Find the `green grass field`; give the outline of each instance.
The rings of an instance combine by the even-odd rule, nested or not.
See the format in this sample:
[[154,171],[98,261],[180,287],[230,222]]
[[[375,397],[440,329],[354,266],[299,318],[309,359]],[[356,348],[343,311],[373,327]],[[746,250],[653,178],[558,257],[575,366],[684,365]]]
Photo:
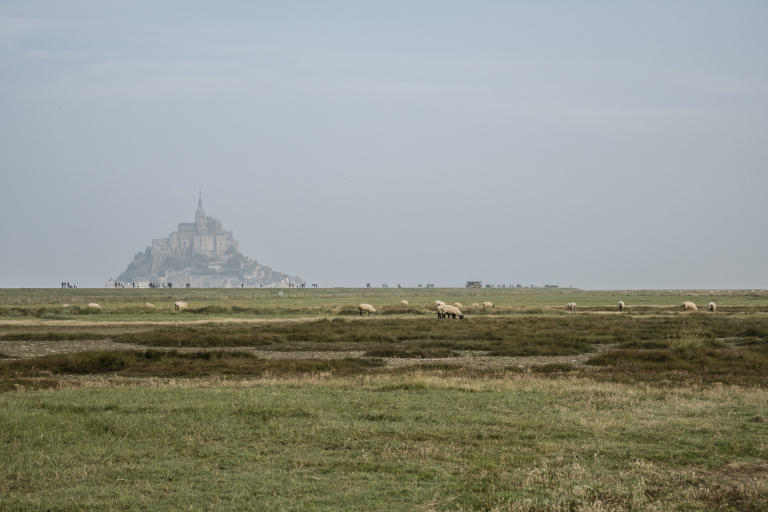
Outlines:
[[133,316],[146,312],[145,302],[153,303],[158,309],[154,314],[161,318],[173,313],[173,302],[186,301],[192,309],[198,310],[210,307],[220,308],[227,316],[238,313],[231,308],[241,308],[251,315],[284,317],[292,315],[312,315],[337,314],[342,307],[355,307],[362,302],[368,302],[378,309],[398,307],[401,300],[407,300],[413,312],[424,310],[432,313],[434,301],[438,299],[448,303],[461,302],[465,308],[471,308],[471,304],[490,301],[507,312],[540,308],[546,311],[562,309],[568,302],[575,301],[580,309],[613,311],[618,301],[622,300],[637,312],[647,309],[677,308],[684,300],[692,300],[703,309],[709,301],[716,301],[718,308],[755,309],[768,313],[768,292],[764,290],[685,290],[589,291],[567,288],[486,288],[478,289],[456,288],[432,288],[294,289],[105,289],[0,289],[0,318],[10,316],[15,311],[17,315],[43,310],[45,315],[64,318],[74,313],[61,307],[64,303],[73,306],[72,310],[86,315],[87,303],[98,302],[103,308],[101,314],[129,320],[145,320]]
[[[0,290],[0,510],[687,510],[768,511],[768,292],[759,290],[589,291],[566,289],[389,289],[284,289],[282,298],[275,289]],[[462,302],[466,320],[436,319],[435,300]],[[356,306],[362,302],[373,304],[379,315],[359,317]],[[679,305],[691,299],[700,311],[683,313]],[[173,312],[176,299],[188,302],[187,311]],[[571,300],[578,304],[575,313],[563,310]],[[471,307],[492,300],[493,310]],[[101,312],[88,310],[89,301],[101,304]],[[718,304],[715,314],[705,310],[712,299]],[[617,300],[626,302],[628,310],[618,313]],[[157,309],[150,313],[143,303],[152,302]]]

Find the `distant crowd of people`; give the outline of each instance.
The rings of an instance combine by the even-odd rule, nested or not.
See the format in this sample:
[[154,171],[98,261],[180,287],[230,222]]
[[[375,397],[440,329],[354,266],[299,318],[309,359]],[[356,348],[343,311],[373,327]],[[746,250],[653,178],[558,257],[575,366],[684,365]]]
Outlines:
[[[523,288],[521,284],[514,285],[498,284],[487,284],[483,287],[490,288],[498,287],[503,288]],[[148,283],[148,288],[173,288],[173,283]],[[61,288],[78,288],[78,284],[61,281]],[[306,288],[307,283],[289,283],[288,288]],[[124,288],[128,287],[127,283],[119,282],[114,282],[114,288]],[[478,282],[472,282],[468,282],[466,287],[478,287],[483,286]],[[129,284],[131,288],[141,288],[141,284],[137,284],[133,282]],[[546,284],[545,288],[559,288],[559,285],[554,285]],[[313,283],[309,285],[313,288],[318,288],[318,283]],[[434,288],[435,284],[428,284],[423,287],[430,288]],[[185,287],[191,289],[191,284],[186,282]],[[390,288],[387,283],[381,285],[384,288]],[[371,283],[367,283],[366,287],[371,289]],[[399,282],[396,287],[403,288]],[[417,287],[422,288],[422,284],[418,284]],[[259,284],[260,289],[265,285]],[[532,284],[529,287],[533,288],[536,286]],[[241,288],[245,287],[243,282]]]
[[[174,284],[170,283],[148,283],[148,288],[172,288]],[[120,282],[115,282],[114,285],[115,288],[126,288],[126,283]],[[141,284],[137,285],[134,281],[130,285],[131,288],[141,288]],[[191,286],[187,283],[186,287],[188,288]]]
[[[436,286],[433,284],[428,284],[424,287],[430,288],[434,288]],[[382,288],[389,288],[389,284],[384,283],[383,285],[382,283]],[[367,283],[366,286],[367,288],[371,288],[371,283]],[[398,288],[402,288],[402,286],[399,282],[397,285]],[[423,288],[422,284],[418,284],[417,287],[419,288]]]

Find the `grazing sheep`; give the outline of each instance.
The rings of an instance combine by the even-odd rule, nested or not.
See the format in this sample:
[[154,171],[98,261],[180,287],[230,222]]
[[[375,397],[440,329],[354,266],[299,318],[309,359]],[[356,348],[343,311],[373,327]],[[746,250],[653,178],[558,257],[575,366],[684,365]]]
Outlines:
[[696,305],[692,302],[687,301],[682,304],[682,310],[685,311],[697,311]]
[[492,302],[486,301],[482,303],[483,308],[494,308],[494,304]]
[[473,303],[472,306],[472,308],[479,308],[479,304],[477,303]]
[[91,309],[97,310],[101,310],[101,308],[99,304],[95,303],[89,303],[88,306]]
[[182,301],[177,301],[176,303],[175,301],[174,307],[175,311],[182,311],[186,309],[187,307],[187,303]]
[[145,303],[145,305],[146,309],[151,311],[156,309],[156,307],[151,303]]
[[63,308],[65,309],[70,307],[70,305],[68,304],[63,304]]
[[404,306],[408,306],[408,301],[406,300],[401,300],[400,304]]
[[461,309],[463,307],[461,303],[457,302],[453,305],[457,308]]
[[575,311],[576,309],[576,304],[575,302],[571,302],[567,304],[566,303],[565,310],[568,311]]
[[454,306],[446,305],[438,306],[438,318],[446,318],[449,316],[455,319],[457,316],[461,319],[464,319],[464,316],[458,308]]
[[445,302],[438,300],[436,300],[435,303],[436,307],[437,306],[445,305]]
[[618,304],[618,308],[620,312],[624,310],[625,306],[624,302],[623,301],[619,301]]
[[708,306],[710,312],[716,312],[716,305],[714,302],[710,302]]
[[369,304],[365,303],[363,303],[358,306],[359,311],[361,317],[363,313],[363,312],[367,312],[368,316],[372,313],[377,315],[377,312],[375,308]]

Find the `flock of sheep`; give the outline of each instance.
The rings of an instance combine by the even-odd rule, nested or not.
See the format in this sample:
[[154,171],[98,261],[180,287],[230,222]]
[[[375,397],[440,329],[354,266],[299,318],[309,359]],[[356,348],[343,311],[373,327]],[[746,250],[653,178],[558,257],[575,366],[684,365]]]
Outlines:
[[[682,305],[682,311],[697,311],[697,307],[694,303],[689,301],[685,301]],[[576,309],[576,302],[569,302],[565,307],[566,311],[571,311]],[[711,313],[716,311],[716,306],[715,302],[710,302],[708,305],[708,309]],[[624,301],[618,301],[618,309],[621,313],[626,307]]]
[[[436,300],[435,302],[438,318],[447,318],[449,317],[463,319],[465,317],[459,309],[463,307],[461,303],[457,302],[452,305],[447,305],[444,301]],[[377,314],[377,310],[371,304],[363,303],[358,306],[360,317],[365,313],[369,316],[372,314]],[[687,301],[682,304],[682,311],[697,311],[697,307],[693,302]],[[186,302],[178,301],[174,303],[174,311],[183,311],[188,307]],[[565,311],[576,311],[576,302],[569,302],[565,307]],[[88,308],[95,310],[101,310],[100,304],[94,303],[89,303]],[[716,311],[716,305],[713,301],[708,304],[708,309],[711,313]],[[483,309],[493,308],[494,304],[491,302],[482,302]],[[618,301],[618,310],[623,312],[626,307],[624,301]],[[145,307],[151,311],[156,309],[152,303],[145,303]],[[399,303],[404,306],[408,306],[408,300],[403,300]],[[473,303],[472,308],[474,309],[479,308],[482,304]],[[68,308],[68,305],[63,306]]]
[[[179,311],[183,310],[187,308],[186,302],[177,301],[174,306],[175,311]],[[96,310],[101,311],[101,306],[97,303],[89,303],[88,306],[91,310]],[[155,305],[147,302],[145,306],[147,310],[152,311],[156,309]],[[70,306],[66,303],[64,306],[66,308]]]
[[[435,304],[437,311],[438,318],[454,318],[464,319],[465,317],[461,312],[462,304],[457,302],[451,306],[440,300],[436,300]],[[358,306],[360,317],[364,313],[377,315],[377,311],[371,304],[363,303]],[[682,304],[682,311],[698,311],[696,306],[693,302],[687,301]],[[576,302],[569,302],[565,307],[565,311],[576,311]],[[493,302],[482,302],[483,309],[494,308]],[[618,309],[621,313],[627,307],[623,301],[618,301]],[[711,313],[716,311],[716,305],[713,301],[708,304],[708,309]],[[408,300],[403,300],[399,303],[404,306],[408,305]],[[473,303],[472,308],[479,308],[481,304]]]
[[[687,301],[682,304],[682,311],[698,311],[696,306],[693,302]],[[566,311],[571,311],[576,309],[576,302],[569,302],[565,307]],[[716,312],[716,305],[713,301],[708,304],[708,310],[712,312]],[[621,313],[626,307],[624,301],[618,301],[618,309]]]
[[[697,306],[692,302],[687,301],[683,303],[682,308],[683,311],[697,311]],[[713,301],[708,304],[708,311],[712,312],[716,312],[716,305]]]
[[[447,305],[444,301],[436,300],[435,302],[438,318],[446,318],[450,317],[454,319],[458,318],[463,320],[465,317],[459,309],[463,307],[461,303],[457,302],[452,305]],[[377,314],[376,310],[371,304],[363,303],[358,306],[359,313],[361,317],[365,313],[369,316],[372,314]],[[494,307],[493,303],[487,301],[482,303],[482,307],[485,309]],[[408,300],[403,300],[399,303],[403,306],[408,306]],[[481,304],[475,303],[471,306],[474,308],[479,308]]]

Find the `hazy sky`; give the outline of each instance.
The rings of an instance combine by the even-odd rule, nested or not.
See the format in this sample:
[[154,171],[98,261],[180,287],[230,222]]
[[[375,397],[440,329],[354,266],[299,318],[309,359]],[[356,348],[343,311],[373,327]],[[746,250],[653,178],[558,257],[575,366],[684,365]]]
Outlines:
[[750,1],[306,1],[0,1],[0,287],[58,287],[63,280],[98,288],[125,269],[135,254],[194,218],[201,187],[205,211],[233,231],[243,253],[267,266],[322,286],[415,285],[462,286],[468,279],[497,284],[553,284],[591,289],[656,288],[767,288],[768,279],[768,1]]

